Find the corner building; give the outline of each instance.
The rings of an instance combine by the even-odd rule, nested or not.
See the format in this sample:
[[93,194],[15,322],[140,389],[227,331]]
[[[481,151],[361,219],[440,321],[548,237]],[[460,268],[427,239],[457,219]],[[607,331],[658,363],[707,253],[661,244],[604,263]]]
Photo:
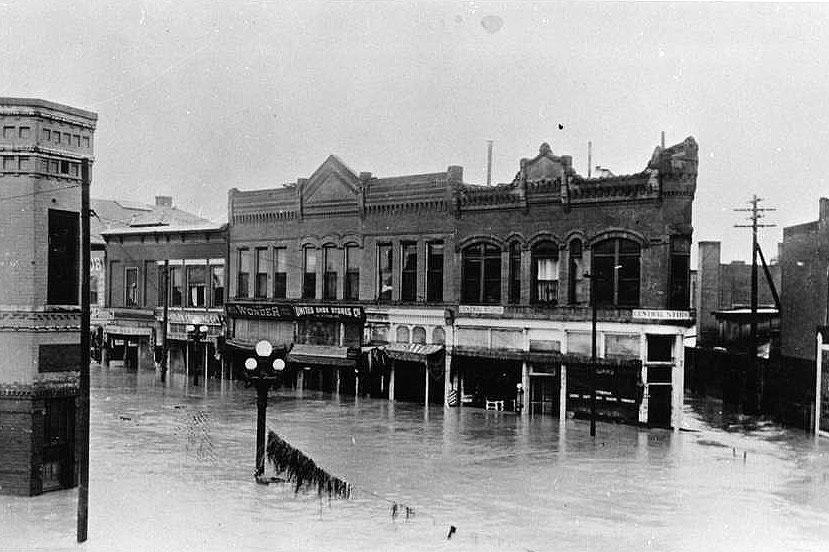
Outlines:
[[589,410],[588,362],[591,355],[591,272],[596,296],[599,366],[596,382],[600,415],[637,423],[678,427],[682,405],[684,332],[693,322],[688,302],[692,204],[696,187],[697,143],[692,138],[668,148],[657,147],[642,173],[589,179],[575,173],[570,156],[556,156],[545,143],[534,158],[522,159],[515,179],[506,185],[482,186],[464,183],[462,167],[451,166],[444,172],[385,178],[354,172],[332,155],[309,177],[276,189],[229,192],[229,299],[227,307],[229,340],[240,351],[233,364],[239,369],[258,339],[269,339],[288,362],[290,380],[297,386],[430,403],[520,411],[524,414],[580,415]]

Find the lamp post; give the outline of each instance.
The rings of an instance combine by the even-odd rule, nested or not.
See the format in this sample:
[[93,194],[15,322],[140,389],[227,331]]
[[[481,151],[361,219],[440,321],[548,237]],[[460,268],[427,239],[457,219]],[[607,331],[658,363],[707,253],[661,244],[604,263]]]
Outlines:
[[264,473],[265,447],[265,435],[266,415],[268,392],[271,387],[278,387],[285,364],[284,359],[276,359],[269,363],[273,348],[268,340],[261,340],[256,344],[255,349],[257,357],[249,357],[245,362],[245,377],[247,386],[254,386],[257,392],[257,404],[256,465],[254,475],[257,480]]
[[[206,338],[209,328],[205,325],[196,326],[192,324],[186,326],[188,341],[192,339],[194,346],[194,355],[198,353],[197,345],[202,339]],[[193,386],[198,385],[199,377],[198,370],[193,370]],[[205,363],[206,361],[206,355],[205,357]]]

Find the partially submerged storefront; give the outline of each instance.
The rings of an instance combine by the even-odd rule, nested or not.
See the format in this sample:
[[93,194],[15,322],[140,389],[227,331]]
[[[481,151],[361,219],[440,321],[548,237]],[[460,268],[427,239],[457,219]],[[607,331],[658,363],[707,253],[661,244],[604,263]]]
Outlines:
[[101,318],[103,333],[103,341],[101,353],[102,358],[101,362],[106,366],[112,361],[122,362],[125,368],[130,369],[146,368],[154,366],[154,360],[153,347],[156,342],[156,322],[152,309],[131,309],[109,308]]

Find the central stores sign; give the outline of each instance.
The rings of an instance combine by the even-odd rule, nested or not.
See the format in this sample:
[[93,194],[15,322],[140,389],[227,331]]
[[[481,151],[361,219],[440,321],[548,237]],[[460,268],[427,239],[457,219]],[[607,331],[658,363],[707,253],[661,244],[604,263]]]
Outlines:
[[299,304],[295,305],[285,304],[234,304],[226,304],[227,315],[231,317],[242,318],[275,319],[289,320],[298,319],[321,319],[345,321],[362,321],[366,318],[362,306],[312,305]]

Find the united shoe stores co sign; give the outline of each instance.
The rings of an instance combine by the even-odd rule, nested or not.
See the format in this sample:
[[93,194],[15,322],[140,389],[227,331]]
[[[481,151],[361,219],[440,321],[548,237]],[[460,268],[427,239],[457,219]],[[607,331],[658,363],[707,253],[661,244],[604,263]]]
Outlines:
[[286,320],[305,319],[309,318],[345,321],[365,321],[364,309],[360,306],[323,305],[297,304],[242,304],[235,303],[225,305],[228,317],[241,318],[272,319]]

